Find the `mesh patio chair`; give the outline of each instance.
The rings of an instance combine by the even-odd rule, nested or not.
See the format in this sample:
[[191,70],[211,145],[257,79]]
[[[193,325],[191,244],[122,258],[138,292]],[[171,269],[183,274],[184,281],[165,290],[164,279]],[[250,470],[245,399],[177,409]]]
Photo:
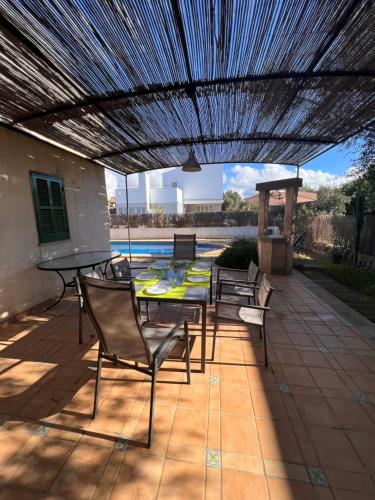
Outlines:
[[196,234],[188,235],[174,234],[174,251],[173,255],[174,259],[183,260],[189,260],[194,261],[196,256]]
[[[83,299],[82,292],[79,280],[77,276],[73,278],[76,288],[76,294],[74,294],[78,297],[79,317],[79,344],[82,344],[83,338],[83,314],[86,312]],[[85,273],[84,274],[89,277],[100,279],[104,279],[104,274],[102,269],[99,265],[96,268]]]
[[220,319],[237,322],[241,322],[258,327],[261,340],[263,337],[264,357],[265,366],[268,367],[267,342],[265,326],[266,318],[266,313],[269,309],[269,303],[273,290],[267,278],[266,274],[264,274],[258,291],[257,304],[243,305],[228,301],[217,299],[215,303],[214,329],[213,348],[213,355],[215,350],[217,330]]
[[93,411],[93,419],[96,415],[99,397],[102,360],[105,359],[151,376],[151,391],[149,425],[147,447],[151,446],[153,430],[153,424],[155,389],[157,372],[171,351],[180,340],[184,342],[187,377],[187,383],[190,384],[190,357],[188,324],[185,320],[183,328],[178,323],[172,329],[149,323],[141,324],[135,294],[133,282],[118,282],[110,280],[101,280],[80,275],[79,277],[85,306],[99,338],[99,343],[95,392]]
[[132,279],[132,270],[136,270],[148,268],[144,266],[135,267],[131,267],[129,262],[126,257],[121,260],[117,262],[113,263],[111,261],[110,266],[112,275],[109,279],[116,280],[128,280]]
[[[248,270],[239,269],[223,268],[218,268],[217,280],[216,297],[221,300],[222,294],[235,296],[246,297],[248,300],[249,305],[252,298],[255,301],[255,290],[259,287],[257,282],[260,269],[251,259]],[[247,279],[239,279],[221,278],[221,272],[232,273],[247,273]]]

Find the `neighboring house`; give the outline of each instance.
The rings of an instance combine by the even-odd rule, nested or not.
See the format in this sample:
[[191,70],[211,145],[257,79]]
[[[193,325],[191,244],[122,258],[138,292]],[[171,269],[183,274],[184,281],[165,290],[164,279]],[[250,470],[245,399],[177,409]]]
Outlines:
[[[196,173],[184,173],[181,168],[173,168],[128,175],[129,212],[138,214],[154,212],[159,209],[166,213],[172,213],[215,212],[220,211],[223,200],[223,164],[201,166],[203,171]],[[126,188],[117,188],[115,192],[117,214],[126,213]]]

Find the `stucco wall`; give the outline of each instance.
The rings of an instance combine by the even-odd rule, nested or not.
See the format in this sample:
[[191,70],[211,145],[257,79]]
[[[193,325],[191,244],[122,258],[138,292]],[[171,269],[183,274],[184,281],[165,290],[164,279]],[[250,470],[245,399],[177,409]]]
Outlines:
[[[103,168],[53,146],[0,127],[0,322],[11,316],[51,297],[60,286],[60,280],[55,273],[38,271],[36,264],[51,257],[56,257],[78,252],[110,249],[105,180]],[[29,174],[29,171],[61,176],[64,180],[70,233],[70,240],[39,245]]]

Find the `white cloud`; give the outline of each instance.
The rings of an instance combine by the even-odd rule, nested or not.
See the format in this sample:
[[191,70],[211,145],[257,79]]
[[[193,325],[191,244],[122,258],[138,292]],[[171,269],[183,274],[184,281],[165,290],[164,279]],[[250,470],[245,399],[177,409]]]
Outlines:
[[[233,189],[243,196],[250,196],[256,191],[255,187],[257,183],[280,179],[288,178],[296,176],[296,168],[286,166],[279,164],[266,164],[262,168],[257,168],[250,166],[235,165],[231,170],[231,175],[228,181],[228,189]],[[330,173],[319,170],[318,171],[310,169],[300,168],[300,176],[303,180],[304,186],[308,186],[316,189],[322,186],[337,186],[342,184],[348,180],[345,176],[336,176]]]

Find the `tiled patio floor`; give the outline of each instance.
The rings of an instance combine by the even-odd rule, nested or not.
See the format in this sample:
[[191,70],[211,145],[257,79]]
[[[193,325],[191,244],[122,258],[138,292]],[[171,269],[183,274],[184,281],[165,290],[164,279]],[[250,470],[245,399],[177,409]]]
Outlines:
[[[178,499],[273,499],[369,500],[375,498],[375,359],[374,342],[361,336],[353,324],[347,324],[294,277],[274,277],[270,280],[276,288],[271,304],[273,310],[268,319],[271,364],[268,370],[261,366],[262,352],[256,333],[239,326],[226,325],[221,328],[214,360],[208,363],[206,374],[194,373],[191,386],[184,385],[184,372],[161,371],[157,388],[154,444],[150,451],[134,441],[145,441],[147,431],[149,382],[136,372],[117,368],[107,363],[104,369],[100,409],[96,420],[91,420],[95,371],[96,345],[92,327],[86,322],[84,346],[77,345],[77,300],[69,297],[49,313],[37,311],[0,330],[0,498],[5,499]],[[194,310],[169,307],[168,318],[188,315],[193,333],[200,334]],[[182,370],[185,366],[176,360],[166,366]],[[198,336],[191,356],[198,357],[200,344]],[[162,320],[168,313],[162,308],[155,319]],[[193,363],[193,369],[199,370],[199,363]]]

